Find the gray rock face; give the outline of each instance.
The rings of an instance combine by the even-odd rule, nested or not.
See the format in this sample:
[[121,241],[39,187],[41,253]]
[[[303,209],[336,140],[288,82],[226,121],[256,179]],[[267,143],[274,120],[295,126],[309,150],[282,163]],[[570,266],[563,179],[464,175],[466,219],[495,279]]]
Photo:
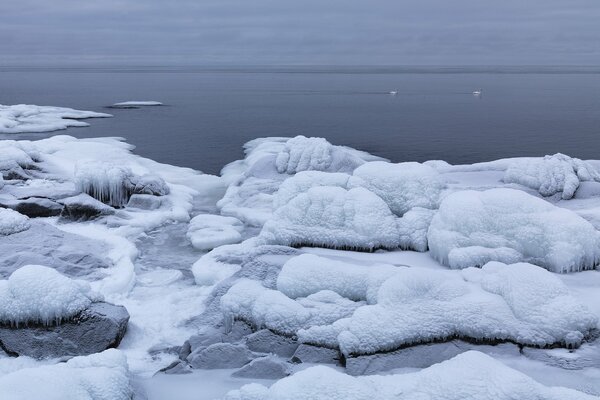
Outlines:
[[180,374],[187,374],[192,373],[192,370],[189,364],[181,360],[176,360],[168,366],[158,371],[167,374],[171,375],[172,373],[173,375]]
[[52,200],[45,198],[39,198],[33,197],[28,199],[4,201],[1,205],[7,207],[33,218],[40,217],[48,217],[60,215],[63,209],[62,205]]
[[62,199],[59,201],[64,205],[64,209],[61,215],[64,218],[75,220],[88,220],[102,216],[115,214],[115,209],[84,193],[78,195]]
[[262,329],[246,337],[246,345],[251,351],[265,353],[272,353],[285,358],[291,357],[299,346],[296,340],[286,337],[278,335],[267,329]]
[[[231,329],[228,333],[224,333],[222,328],[220,329],[213,328],[202,333],[191,336],[186,342],[189,347],[189,352],[197,351],[216,343],[233,343],[238,342],[248,335],[252,333],[251,327],[242,321],[235,321]],[[182,347],[186,347],[185,343]]]
[[341,356],[338,350],[304,344],[300,344],[290,360],[295,363],[310,363],[333,364],[339,364]]
[[254,354],[243,345],[239,344],[223,343],[215,343],[205,348],[194,351],[187,357],[187,360],[193,368],[200,369],[211,369],[238,368],[247,364],[255,358]]
[[161,198],[153,195],[145,194],[133,194],[130,198],[128,202],[127,207],[135,208],[145,210],[154,210],[160,208],[162,202]]
[[73,319],[60,324],[46,327],[37,325],[36,326],[14,327],[0,325],[0,346],[7,354],[15,356],[27,356],[39,359],[57,357],[87,355],[118,346],[126,331],[129,318],[129,315],[125,307],[102,302],[93,304]]
[[277,357],[272,356],[268,356],[255,359],[232,374],[233,377],[263,379],[280,379],[290,375],[290,369],[288,364]]

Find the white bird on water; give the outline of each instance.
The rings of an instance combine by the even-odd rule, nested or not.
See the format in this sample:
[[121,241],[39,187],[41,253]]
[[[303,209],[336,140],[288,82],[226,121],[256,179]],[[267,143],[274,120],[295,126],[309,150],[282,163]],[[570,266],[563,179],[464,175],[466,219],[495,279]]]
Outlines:
[[482,93],[482,89],[480,88],[478,89],[477,89],[471,93],[475,96],[480,96]]

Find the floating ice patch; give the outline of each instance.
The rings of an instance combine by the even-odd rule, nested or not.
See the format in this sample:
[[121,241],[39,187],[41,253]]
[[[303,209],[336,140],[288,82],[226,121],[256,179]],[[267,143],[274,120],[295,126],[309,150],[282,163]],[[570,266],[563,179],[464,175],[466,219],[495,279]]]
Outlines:
[[542,158],[536,158],[520,160],[510,164],[505,173],[503,180],[508,183],[518,183],[536,190],[543,196],[551,196],[560,192],[563,199],[572,199],[581,182],[588,181],[593,181],[600,182],[600,173],[592,166],[588,163],[576,158],[572,158],[560,153],[552,155],[547,155]]
[[74,316],[88,307],[94,301],[100,301],[101,297],[92,291],[89,285],[83,281],[73,280],[61,274],[52,268],[36,265],[27,265],[13,272],[7,280],[0,280],[0,323],[15,325],[31,323],[38,323],[49,325]]
[[88,126],[90,125],[78,119],[109,117],[113,116],[108,114],[57,107],[30,105],[20,104],[18,105],[0,105],[0,133],[23,133],[46,132],[65,129],[69,127],[79,127]]
[[444,180],[436,170],[429,166],[414,162],[408,162],[396,164],[378,161],[364,164],[354,171],[353,176],[362,179],[354,184],[362,186],[381,197],[396,215],[401,216],[414,207],[434,209],[438,207],[441,193],[445,186]]
[[468,351],[451,359],[416,372],[390,375],[376,375],[352,377],[332,368],[321,366],[311,367],[278,381],[269,388],[255,383],[245,385],[241,389],[232,391],[225,396],[225,400],[256,400],[260,399],[279,400],[384,400],[388,399],[403,400],[429,399],[442,400],[512,400],[516,399],[573,400],[591,400],[599,398],[575,390],[561,387],[550,387],[542,385],[529,377],[480,352]]
[[444,199],[437,214],[433,218],[428,233],[428,243],[432,256],[442,263],[452,268],[463,268],[482,265],[488,261],[514,262],[525,261],[539,265],[553,272],[569,272],[591,269],[599,262],[600,234],[591,224],[570,210],[559,208],[543,200],[518,190],[501,188],[481,192],[473,191],[464,191],[453,193]]
[[201,250],[209,250],[222,245],[239,243],[242,239],[241,232],[243,229],[243,225],[241,221],[235,218],[208,214],[202,214],[195,217],[190,221],[187,233],[187,237],[191,242],[194,248]]
[[117,350],[110,349],[100,353],[82,357],[75,357],[64,363],[33,368],[26,368],[0,377],[0,399],[5,400],[24,400],[34,399],[63,400],[129,400],[133,398],[133,390],[130,385],[127,361],[126,356]]
[[[5,236],[24,231],[30,228],[30,224],[28,216],[23,215],[16,211],[9,209],[0,208],[0,236]],[[0,179],[0,185],[2,182]]]
[[162,102],[154,101],[127,101],[123,102],[114,103],[111,107],[120,108],[136,108],[146,106],[162,106],[163,104]]
[[378,248],[398,248],[399,235],[395,217],[382,199],[366,189],[358,188],[348,190],[338,187],[313,187],[306,192],[297,196],[276,211],[271,219],[264,226],[258,239],[270,244],[276,244],[292,246],[310,246],[371,251]]
[[131,179],[133,175],[130,169],[107,162],[89,161],[76,164],[75,171],[75,182],[77,189],[93,197],[102,202],[112,206],[121,207],[127,204],[132,192],[133,187]]

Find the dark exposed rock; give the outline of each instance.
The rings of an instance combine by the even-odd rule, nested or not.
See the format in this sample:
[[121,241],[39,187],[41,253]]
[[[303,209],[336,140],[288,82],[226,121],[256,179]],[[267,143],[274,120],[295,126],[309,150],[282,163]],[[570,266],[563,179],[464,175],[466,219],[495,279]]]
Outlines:
[[115,213],[115,209],[86,194],[83,193],[76,196],[65,198],[60,200],[64,207],[61,217],[73,220],[88,220],[102,216],[114,214]]
[[233,343],[238,342],[248,335],[252,333],[251,327],[242,321],[235,321],[230,332],[224,333],[223,329],[216,329],[218,328],[209,329],[203,332],[190,337],[187,342],[190,346],[190,351],[193,352],[207,347],[216,343]]
[[253,352],[272,353],[282,357],[288,358],[292,356],[298,347],[297,340],[279,335],[267,329],[262,329],[246,337],[246,346]]
[[255,358],[254,354],[245,346],[241,344],[223,343],[216,343],[204,348],[192,352],[187,358],[187,360],[193,368],[200,369],[211,369],[238,368],[247,364]]
[[338,350],[304,344],[300,344],[290,360],[295,363],[310,363],[333,364],[339,364],[341,357]]
[[177,360],[172,363],[166,367],[158,371],[167,374],[188,374],[192,372],[192,369],[189,364],[181,360]]
[[13,327],[6,325],[0,325],[0,347],[10,355],[17,356],[29,356],[37,359],[70,356],[87,355],[103,351],[109,348],[118,346],[126,331],[129,315],[125,307],[102,302],[90,304],[90,307],[71,319],[56,325],[46,326],[36,325]]
[[262,379],[280,379],[290,375],[290,369],[288,364],[277,357],[271,356],[267,356],[265,357],[257,358],[241,368],[232,374],[232,377]]
[[50,199],[44,198],[31,197],[26,199],[18,200],[9,200],[0,202],[0,205],[14,210],[29,217],[35,218],[38,217],[48,217],[60,215],[63,209],[62,205]]

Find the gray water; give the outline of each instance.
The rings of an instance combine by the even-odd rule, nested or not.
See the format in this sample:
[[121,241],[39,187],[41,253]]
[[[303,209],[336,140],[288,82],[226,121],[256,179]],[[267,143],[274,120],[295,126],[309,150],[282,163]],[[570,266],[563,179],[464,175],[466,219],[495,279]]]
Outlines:
[[[242,143],[261,136],[321,136],[336,144],[344,144],[397,161],[443,159],[453,163],[469,163],[513,156],[538,156],[560,152],[585,159],[600,158],[600,68],[538,68],[534,67],[434,68],[405,67],[401,68],[222,68],[0,68],[0,104],[23,103],[60,106],[113,113],[114,119],[90,119],[91,127],[69,129],[51,134],[67,134],[79,137],[120,136],[136,146],[136,153],[166,163],[189,167],[216,174],[225,164],[242,156]],[[120,110],[103,108],[114,103],[128,100],[154,100],[163,102],[167,106]],[[27,134],[18,138],[43,138],[49,134]],[[481,98],[471,95],[476,88],[484,89]],[[0,138],[16,139],[18,135],[1,135]],[[389,95],[390,90],[399,90],[396,96]]]

